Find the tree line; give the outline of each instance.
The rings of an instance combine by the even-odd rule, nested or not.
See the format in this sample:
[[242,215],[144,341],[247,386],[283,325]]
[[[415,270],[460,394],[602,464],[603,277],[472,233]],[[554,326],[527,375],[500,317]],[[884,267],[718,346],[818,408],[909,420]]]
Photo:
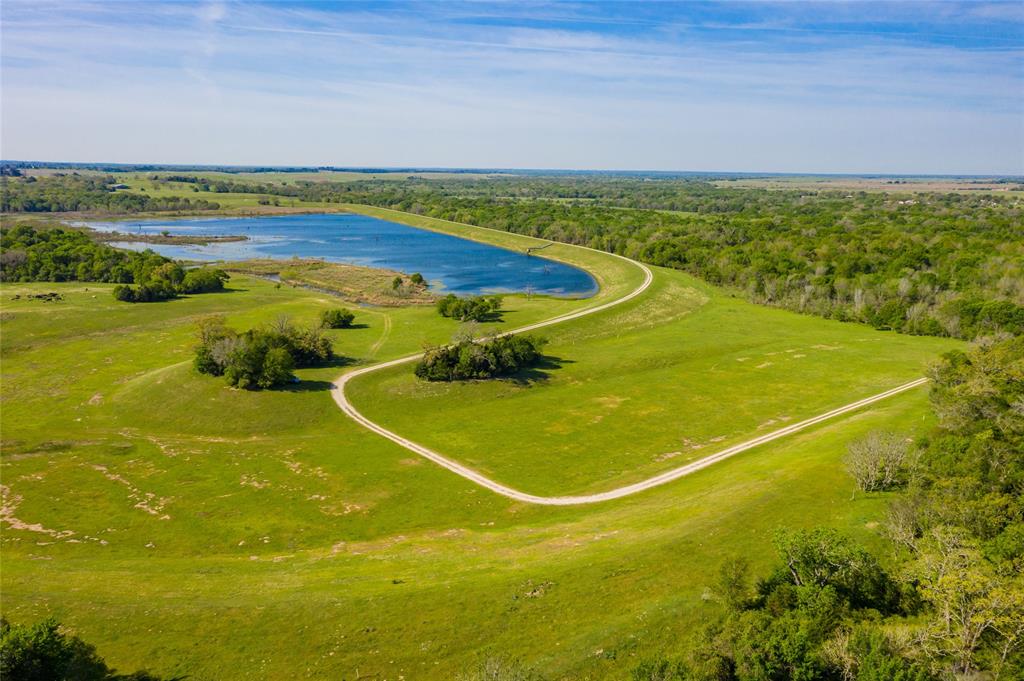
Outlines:
[[774,190],[717,186],[708,180],[617,178],[511,177],[482,180],[428,180],[414,177],[401,182],[372,180],[343,183],[300,181],[286,190],[306,201],[362,203],[605,250],[654,264],[687,271],[709,282],[736,290],[753,302],[844,321],[857,321],[905,333],[970,338],[1002,331],[1024,333],[1024,203],[1018,198],[989,194],[852,192],[832,190]]
[[873,196],[857,209],[833,198],[820,200],[809,208],[795,203],[773,214],[679,214],[598,206],[432,196],[405,199],[389,206],[439,218],[587,246],[626,255],[648,263],[687,271],[709,282],[739,291],[753,302],[844,321],[857,321],[906,333],[971,338],[1000,331],[1024,333],[1024,243],[1019,226],[1024,217],[1017,208],[985,206],[981,197],[947,206],[939,201],[931,206],[887,204]]
[[[711,283],[731,288],[753,302],[844,321],[857,321],[905,333],[970,338],[1002,331],[1024,333],[1024,203],[1016,197],[991,194],[851,192],[840,190],[774,190],[718,186],[708,179],[603,177],[507,177],[484,180],[366,180],[342,183],[301,180],[291,184],[212,180],[184,174],[162,178],[220,191],[286,196],[306,201],[362,203],[596,248],[691,273]],[[4,210],[71,210],[94,207],[131,212],[138,210],[204,209],[202,204],[149,203],[145,195],[109,190],[113,178],[70,176],[47,178],[4,178]]]
[[117,180],[111,176],[85,176],[74,174],[60,174],[48,177],[0,177],[0,212],[40,213],[77,211],[102,211],[112,213],[129,213],[171,211],[195,211],[218,210],[221,204],[201,199],[175,196],[163,197],[151,197],[146,194],[115,190]]

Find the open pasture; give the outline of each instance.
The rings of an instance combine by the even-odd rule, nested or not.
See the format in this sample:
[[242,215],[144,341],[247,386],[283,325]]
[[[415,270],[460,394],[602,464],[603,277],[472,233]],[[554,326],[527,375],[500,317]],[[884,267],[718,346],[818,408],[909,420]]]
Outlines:
[[[358,308],[355,328],[328,332],[340,357],[333,366],[301,370],[292,389],[254,393],[227,389],[221,379],[198,375],[190,367],[196,319],[222,313],[236,329],[272,321],[282,313],[306,325],[337,298],[236,275],[228,291],[151,304],[119,304],[104,284],[10,284],[3,286],[3,587],[6,615],[17,622],[54,614],[87,639],[116,667],[200,678],[450,678],[487,655],[514,655],[558,678],[622,678],[646,654],[676,650],[686,630],[719,606],[706,596],[709,577],[720,563],[744,552],[759,569],[770,560],[770,534],[775,527],[830,524],[872,543],[887,495],[851,496],[852,484],[839,463],[847,443],[874,428],[912,429],[930,424],[925,390],[916,390],[737,457],[658,489],[619,501],[579,508],[547,508],[507,501],[417,457],[343,417],[326,390],[346,368],[417,352],[424,342],[446,342],[459,326],[428,307]],[[409,366],[355,383],[352,397],[391,428],[428,441],[430,421],[446,439],[433,444],[535,492],[600,488],[672,465],[743,436],[772,418],[815,413],[919,375],[922,364],[952,342],[900,336],[747,305],[680,274],[657,270],[654,285],[635,301],[545,330],[557,363],[519,381],[452,386],[418,385],[408,380]],[[551,254],[589,268],[604,286],[597,297],[582,302],[510,295],[502,321],[480,331],[508,329],[614,299],[635,288],[642,275],[635,266],[603,254],[558,245]],[[410,221],[515,248],[523,237],[408,217]],[[554,451],[561,427],[571,429],[593,452]],[[657,462],[657,454],[684,449],[683,437],[706,446]],[[59,290],[64,302],[29,301],[24,294]],[[382,410],[381,394],[402,408]],[[658,422],[674,441],[656,439]]]

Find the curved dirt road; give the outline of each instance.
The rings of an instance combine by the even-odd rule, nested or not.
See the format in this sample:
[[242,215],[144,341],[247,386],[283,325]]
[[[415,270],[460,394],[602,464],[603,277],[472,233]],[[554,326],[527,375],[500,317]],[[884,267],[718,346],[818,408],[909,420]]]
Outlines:
[[[349,381],[358,376],[419,360],[423,353],[419,353],[353,370],[339,377],[333,385],[331,391],[332,396],[343,412],[362,426],[423,457],[493,492],[518,501],[540,505],[559,506],[590,504],[621,498],[662,485],[695,472],[734,455],[924,384],[928,379],[922,378],[747,441],[636,483],[603,492],[577,496],[544,497],[525,493],[497,482],[466,466],[384,428],[361,414],[347,398],[345,388]],[[632,299],[643,293],[653,282],[653,272],[645,265],[620,255],[601,252],[627,261],[644,271],[644,280],[636,289],[621,298],[593,307],[575,311],[500,334],[505,335],[530,331],[602,311]]]

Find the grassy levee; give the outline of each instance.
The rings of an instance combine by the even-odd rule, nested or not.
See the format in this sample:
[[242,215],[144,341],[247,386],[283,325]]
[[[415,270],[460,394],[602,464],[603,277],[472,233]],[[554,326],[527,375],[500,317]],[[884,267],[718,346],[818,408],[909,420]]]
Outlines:
[[[449,679],[487,654],[517,655],[555,678],[621,679],[647,654],[679,650],[683,638],[719,606],[705,591],[719,565],[742,553],[761,571],[771,559],[771,531],[778,526],[833,525],[867,543],[877,542],[887,495],[855,495],[840,462],[848,442],[877,427],[911,432],[932,423],[925,390],[915,390],[736,457],[655,490],[595,506],[554,508],[512,503],[418,457],[343,417],[326,391],[344,363],[298,371],[301,382],[284,391],[244,392],[191,370],[195,320],[219,313],[240,330],[286,314],[305,325],[336,298],[236,275],[228,292],[134,306],[113,301],[108,284],[4,284],[0,290],[3,527],[0,584],[4,617],[20,623],[55,614],[117,667],[199,679],[310,678]],[[744,436],[748,424],[845,402],[919,373],[921,364],[952,342],[899,336],[746,305],[678,273],[657,271],[654,288],[630,303],[544,330],[560,363],[525,381],[438,387],[408,382],[408,367],[354,384],[354,397],[404,435],[427,438],[430,425],[453,439],[436,445],[536,491],[605,486],[621,479],[711,451],[718,435]],[[459,326],[429,308],[358,308],[355,329],[328,331],[337,352],[354,366],[416,352],[424,342],[445,342]],[[596,303],[510,295],[502,321],[484,329],[509,329]],[[706,447],[653,463],[666,440],[683,445],[682,437]],[[552,438],[580,439],[592,452],[552,449]],[[58,304],[26,299],[24,294],[60,290],[66,299]],[[597,266],[608,278],[600,296],[613,296],[616,275]],[[501,446],[474,448],[474,440],[495,439]],[[816,344],[842,346],[841,350],[804,351]]]

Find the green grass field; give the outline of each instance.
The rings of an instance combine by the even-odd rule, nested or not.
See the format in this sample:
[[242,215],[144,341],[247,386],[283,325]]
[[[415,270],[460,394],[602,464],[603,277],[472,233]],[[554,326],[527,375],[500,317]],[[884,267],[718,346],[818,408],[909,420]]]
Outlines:
[[[347,366],[397,357],[450,338],[459,326],[428,307],[359,308],[355,328],[328,332],[345,363],[298,372],[302,381],[289,390],[252,393],[227,389],[222,380],[195,374],[189,363],[196,319],[222,313],[240,329],[286,314],[303,324],[337,301],[316,293],[236,275],[229,292],[140,305],[117,304],[106,285],[60,284],[2,286],[3,564],[1,578],[4,616],[19,623],[54,614],[93,644],[114,667],[201,679],[275,678],[386,679],[450,678],[485,655],[516,655],[555,678],[623,678],[646,654],[672,652],[717,604],[705,591],[719,565],[743,552],[761,569],[771,561],[771,531],[778,526],[832,525],[873,544],[886,495],[857,495],[839,463],[848,442],[877,427],[913,432],[931,424],[925,389],[919,389],[746,453],[663,487],[615,502],[570,508],[532,507],[492,494],[355,425],[340,413],[326,389]],[[349,388],[354,401],[376,421],[535,494],[600,490],[663,470],[773,427],[858,399],[920,375],[924,364],[955,342],[890,334],[745,304],[676,272],[657,270],[653,287],[633,302],[548,329],[548,354],[561,360],[542,380],[444,386],[416,384],[408,366],[363,377]],[[604,288],[594,299],[577,301],[509,296],[503,321],[486,328],[507,329],[619,297],[640,283],[640,270],[608,255],[558,245],[544,252],[594,271]],[[380,210],[348,208],[519,249],[530,239]],[[25,292],[64,292],[60,304],[24,299]]]

